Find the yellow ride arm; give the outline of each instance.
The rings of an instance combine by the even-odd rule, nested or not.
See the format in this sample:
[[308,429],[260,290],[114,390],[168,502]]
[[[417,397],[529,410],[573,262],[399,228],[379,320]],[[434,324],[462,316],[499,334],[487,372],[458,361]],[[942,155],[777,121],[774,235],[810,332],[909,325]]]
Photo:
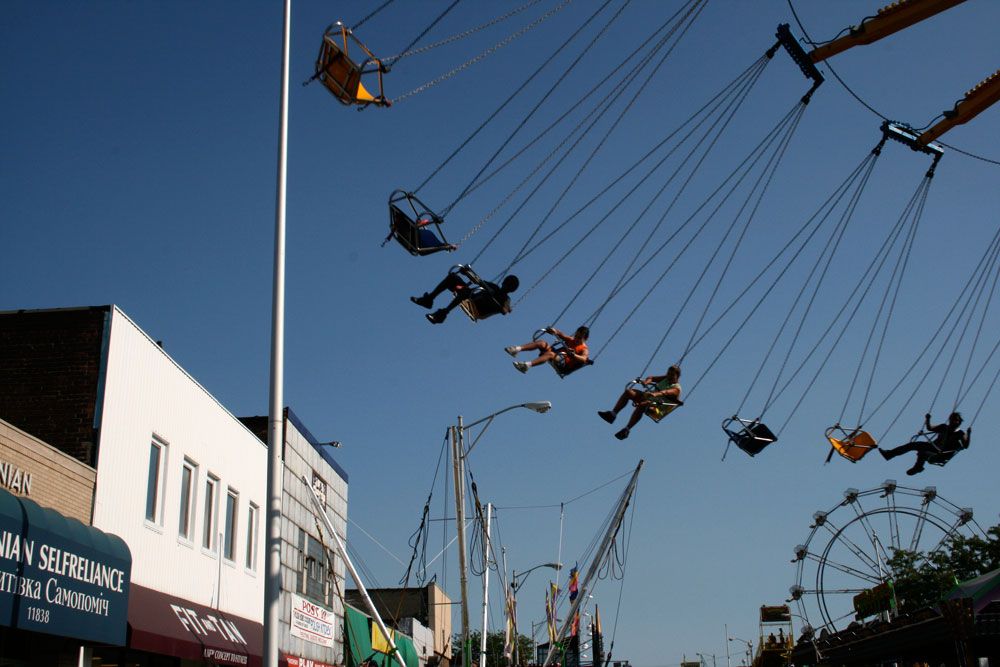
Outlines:
[[964,2],[966,0],[899,0],[880,9],[876,16],[864,21],[858,26],[850,26],[848,34],[816,48],[810,52],[809,56],[813,63],[818,63],[853,47],[872,43]]

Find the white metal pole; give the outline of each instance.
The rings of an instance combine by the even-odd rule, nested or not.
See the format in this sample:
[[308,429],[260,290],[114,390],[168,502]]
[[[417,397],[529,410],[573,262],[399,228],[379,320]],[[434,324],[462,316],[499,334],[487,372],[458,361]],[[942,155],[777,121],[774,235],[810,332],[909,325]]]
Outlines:
[[489,561],[490,531],[492,508],[492,504],[487,502],[486,509],[486,517],[484,529],[483,552],[483,593],[482,616],[482,629],[480,645],[480,667],[487,667],[487,662],[486,650],[487,646],[488,620],[489,582]]
[[463,420],[459,415],[457,427],[453,427],[452,434],[453,466],[456,508],[456,521],[457,527],[461,603],[460,608],[462,631],[462,645],[463,667],[471,667],[471,647],[469,621],[467,560],[465,530],[465,508]]
[[315,491],[304,475],[300,480],[309,488],[312,501],[319,517],[322,521],[332,538],[338,554],[344,560],[345,565],[353,580],[364,602],[366,607],[386,641],[400,667],[407,667],[389,631],[371,599],[365,586],[347,553],[346,549]]
[[280,534],[282,483],[283,408],[283,376],[285,249],[286,186],[287,178],[287,128],[291,0],[284,0],[279,122],[278,163],[274,247],[270,392],[268,445],[266,567],[264,591],[264,618],[263,667],[279,667],[280,590],[281,586]]

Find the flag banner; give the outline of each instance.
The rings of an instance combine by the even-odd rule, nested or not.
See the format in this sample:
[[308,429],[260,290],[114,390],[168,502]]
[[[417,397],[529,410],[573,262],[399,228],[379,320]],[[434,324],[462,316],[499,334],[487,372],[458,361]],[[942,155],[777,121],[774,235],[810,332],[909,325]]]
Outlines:
[[569,597],[570,601],[574,601],[577,597],[579,593],[579,573],[577,564],[575,564],[570,573],[568,591],[569,589]]
[[516,636],[516,600],[513,595],[512,591],[508,591],[506,598],[507,618],[504,647],[504,655],[509,660],[513,659]]
[[555,583],[550,582],[550,586],[546,592],[546,619],[550,645],[555,644],[557,633],[556,602],[559,590]]

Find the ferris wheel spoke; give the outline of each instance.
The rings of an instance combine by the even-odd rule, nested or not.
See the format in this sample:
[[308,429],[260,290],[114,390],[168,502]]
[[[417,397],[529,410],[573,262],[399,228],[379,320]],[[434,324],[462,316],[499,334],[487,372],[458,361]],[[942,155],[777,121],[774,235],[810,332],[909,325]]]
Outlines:
[[935,554],[942,549],[951,538],[958,532],[958,528],[962,525],[962,521],[960,517],[957,521],[948,528],[944,533],[941,538],[934,547],[934,548],[927,552],[927,558]]
[[833,619],[832,623],[837,623],[848,618],[856,616],[853,609],[846,613],[835,619]]
[[911,537],[909,549],[911,551],[916,551],[922,537],[923,530],[926,523],[929,510],[929,506],[926,502],[921,505],[920,510],[917,515],[915,525]]
[[866,588],[858,589],[845,588],[843,589],[825,589],[821,591],[815,591],[824,595],[855,595],[870,590]]
[[833,530],[828,521],[826,525],[835,541],[840,541],[861,561],[869,567],[875,575],[879,575],[880,571],[878,563],[864,552],[861,548],[845,535],[843,529]]
[[824,558],[814,556],[812,559],[820,563],[822,567],[830,567],[836,570],[874,584],[879,584],[883,582],[879,577],[838,562],[833,560],[828,557]]
[[[881,560],[878,564],[878,571],[881,578],[883,573],[883,565],[890,560],[890,555],[879,537],[877,532],[872,524],[868,515],[860,515],[859,519],[861,523],[865,528],[876,552],[876,558]],[[890,533],[893,531],[890,526]]]
[[890,535],[890,540],[893,550],[898,551],[901,549],[901,539],[899,527],[898,517],[894,494],[887,494],[886,499],[887,512],[889,517]]

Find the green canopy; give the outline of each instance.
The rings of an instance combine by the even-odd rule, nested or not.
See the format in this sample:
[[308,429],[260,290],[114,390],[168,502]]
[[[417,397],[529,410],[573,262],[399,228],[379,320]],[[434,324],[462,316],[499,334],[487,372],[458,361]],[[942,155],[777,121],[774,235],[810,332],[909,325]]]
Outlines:
[[[371,641],[372,631],[372,621],[370,617],[358,610],[350,606],[345,606],[345,637],[347,645],[345,652],[347,667],[359,667],[368,661],[378,667],[399,667],[391,655],[373,650]],[[418,656],[411,638],[396,631],[394,635],[394,641],[407,667],[418,667]]]

